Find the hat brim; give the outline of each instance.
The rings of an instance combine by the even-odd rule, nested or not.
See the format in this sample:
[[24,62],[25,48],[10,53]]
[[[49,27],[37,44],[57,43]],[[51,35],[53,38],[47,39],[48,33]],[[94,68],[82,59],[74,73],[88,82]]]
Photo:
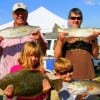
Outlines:
[[28,12],[27,10],[22,8],[19,8],[13,11],[14,12],[15,12],[19,10],[25,11]]

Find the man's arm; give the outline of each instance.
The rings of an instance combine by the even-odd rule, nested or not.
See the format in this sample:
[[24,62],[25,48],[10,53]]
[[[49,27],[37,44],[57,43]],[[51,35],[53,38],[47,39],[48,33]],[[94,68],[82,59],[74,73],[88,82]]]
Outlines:
[[61,33],[63,32],[59,33],[56,44],[55,43],[54,51],[54,55],[56,59],[57,59],[62,56],[62,49],[65,39],[65,33]]

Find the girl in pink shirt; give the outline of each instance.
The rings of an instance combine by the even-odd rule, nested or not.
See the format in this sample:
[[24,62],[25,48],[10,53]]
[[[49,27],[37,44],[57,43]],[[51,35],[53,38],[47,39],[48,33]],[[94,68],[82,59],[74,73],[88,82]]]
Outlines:
[[[43,67],[41,66],[42,64],[42,53],[39,45],[37,44],[35,43],[37,42],[27,42],[22,49],[21,54],[20,52],[19,60],[18,58],[19,65],[16,65],[12,67],[11,68],[10,72],[12,73],[22,70],[34,70],[39,71],[44,75],[45,75],[45,71]],[[42,84],[43,88],[43,91],[39,96],[35,97],[17,97],[17,100],[44,100],[45,97],[45,100],[48,96],[48,92],[51,87],[49,83],[46,79],[44,79]],[[12,88],[10,87],[9,89],[9,84],[5,90],[5,94],[8,96],[12,96],[13,92],[13,86]]]

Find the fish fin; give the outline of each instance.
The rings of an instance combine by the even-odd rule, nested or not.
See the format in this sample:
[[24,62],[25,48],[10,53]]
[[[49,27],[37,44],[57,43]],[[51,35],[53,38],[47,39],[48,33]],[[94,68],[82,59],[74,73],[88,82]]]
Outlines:
[[91,80],[94,81],[100,82],[100,77],[96,77]]
[[4,91],[0,88],[0,95],[4,95]]
[[59,91],[62,87],[62,80],[60,79],[54,79],[56,80],[52,80],[51,83],[53,89],[57,91]]
[[94,87],[90,85],[90,86],[87,87],[88,92],[89,91],[93,91],[94,89]]

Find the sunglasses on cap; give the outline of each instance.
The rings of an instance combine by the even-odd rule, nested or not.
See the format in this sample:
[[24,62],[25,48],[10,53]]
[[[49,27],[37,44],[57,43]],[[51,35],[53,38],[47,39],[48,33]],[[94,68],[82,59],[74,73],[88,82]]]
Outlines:
[[79,20],[83,19],[80,17],[70,17],[71,20],[75,20],[75,19]]
[[65,75],[65,74],[73,72],[73,68],[68,71],[67,70],[62,72],[59,72],[60,75]]

